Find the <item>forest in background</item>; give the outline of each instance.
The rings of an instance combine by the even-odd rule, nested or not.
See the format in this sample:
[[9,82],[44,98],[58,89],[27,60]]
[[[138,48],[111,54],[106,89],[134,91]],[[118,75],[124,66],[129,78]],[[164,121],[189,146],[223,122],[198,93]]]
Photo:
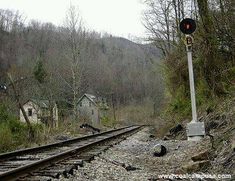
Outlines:
[[[49,100],[49,109],[52,109],[54,102],[58,103],[60,122],[62,125],[69,122],[74,121],[79,123],[79,117],[76,106],[79,98],[85,93],[89,93],[99,97],[103,97],[107,99],[110,106],[110,116],[105,121],[115,122],[121,121],[131,123],[135,123],[135,119],[140,120],[157,114],[160,110],[164,95],[164,85],[160,68],[162,54],[160,50],[151,44],[139,44],[120,37],[115,37],[108,34],[102,35],[97,32],[87,30],[83,25],[81,18],[75,7],[71,5],[67,13],[63,26],[56,26],[51,23],[41,23],[33,20],[26,24],[22,15],[18,12],[7,10],[0,10],[0,83],[1,87],[0,98],[0,124],[4,125],[8,125],[9,120],[17,120],[19,115],[19,109],[24,102],[31,98],[38,99]],[[14,121],[9,124],[11,133],[17,127],[22,127]],[[117,120],[113,120],[113,109],[115,109]],[[33,131],[32,125],[28,122],[29,128]],[[52,118],[50,125],[53,125]]]

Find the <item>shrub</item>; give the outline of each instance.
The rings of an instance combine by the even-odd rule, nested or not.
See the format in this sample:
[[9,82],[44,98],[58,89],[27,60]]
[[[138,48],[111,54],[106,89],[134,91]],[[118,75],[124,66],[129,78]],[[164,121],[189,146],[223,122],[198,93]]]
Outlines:
[[[25,123],[21,122],[7,110],[7,107],[1,103],[0,108],[0,152],[3,152],[13,150],[18,148],[22,148],[30,146],[32,143],[28,141],[29,139],[29,131],[27,126]],[[36,143],[42,141],[43,131],[43,125],[41,124],[32,124],[33,130],[35,134],[34,140],[32,140]]]
[[170,105],[169,111],[175,114],[181,114],[178,116],[186,117],[188,116],[191,110],[190,97],[185,96],[185,94],[183,90],[184,90],[184,87],[183,86],[181,87],[176,91],[175,95],[172,99]]
[[106,127],[113,127],[115,123],[114,119],[112,119],[107,116],[103,116],[101,119],[101,125],[105,126]]
[[154,112],[153,108],[154,104],[152,101],[146,100],[141,103],[137,103],[133,102],[127,105],[120,107],[116,112],[116,116],[119,124],[127,125],[134,124],[150,124],[152,121],[153,116]]
[[204,81],[206,80],[201,79],[199,80],[198,80],[196,92],[196,97],[197,105],[199,106],[203,104],[208,102],[211,98],[212,95],[211,92],[208,87],[206,82]]
[[7,113],[7,109],[6,105],[2,104],[0,104],[0,119],[1,123],[6,122],[9,118],[10,116],[8,112]]
[[3,124],[1,124],[0,127],[0,152],[2,152],[10,150],[12,147],[13,137],[11,131],[7,125]]

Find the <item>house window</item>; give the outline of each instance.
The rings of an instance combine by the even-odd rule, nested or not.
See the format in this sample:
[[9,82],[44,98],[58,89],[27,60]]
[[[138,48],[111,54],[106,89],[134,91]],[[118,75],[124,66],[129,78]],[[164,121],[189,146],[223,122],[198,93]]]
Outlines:
[[94,115],[94,110],[92,110],[92,115]]
[[82,102],[80,102],[80,107],[82,107]]
[[89,102],[89,107],[91,107],[91,102]]
[[28,116],[32,116],[32,109],[30,107],[28,110]]

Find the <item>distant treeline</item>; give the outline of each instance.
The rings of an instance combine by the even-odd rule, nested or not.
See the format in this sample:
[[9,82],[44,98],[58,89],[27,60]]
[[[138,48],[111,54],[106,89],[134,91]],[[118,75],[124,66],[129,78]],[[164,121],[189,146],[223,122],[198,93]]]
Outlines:
[[[159,49],[150,44],[145,45],[134,43],[126,39],[115,37],[109,35],[101,36],[100,33],[87,31],[83,25],[76,9],[71,6],[66,17],[64,26],[57,27],[50,23],[41,23],[33,20],[26,25],[20,13],[7,10],[0,10],[0,84],[9,84],[9,75],[15,83],[21,102],[33,97],[47,99],[51,102],[57,101],[61,109],[72,109],[75,115],[77,100],[85,92],[104,97],[116,104],[123,105],[133,102],[140,103],[144,100],[148,99],[152,100],[155,105],[160,103],[163,96],[163,87],[162,77],[159,68],[161,54]],[[10,99],[14,101],[14,94],[9,86],[8,100]],[[4,100],[3,95],[0,99]]]

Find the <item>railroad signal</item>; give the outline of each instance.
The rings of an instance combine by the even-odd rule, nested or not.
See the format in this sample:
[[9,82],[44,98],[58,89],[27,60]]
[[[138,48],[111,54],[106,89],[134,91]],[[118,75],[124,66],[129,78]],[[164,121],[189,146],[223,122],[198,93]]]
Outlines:
[[190,35],[186,35],[184,43],[185,43],[187,50],[192,47],[192,45],[194,42],[194,40],[192,36]]
[[190,18],[187,18],[183,19],[180,23],[180,29],[182,33],[187,34],[192,34],[196,29],[196,24],[194,20]]
[[193,41],[193,38],[191,36],[187,36],[186,39],[186,44],[188,45],[192,45]]
[[187,19],[183,19],[180,23],[180,29],[182,33],[186,34],[185,38],[185,42],[184,42],[186,46],[188,63],[189,75],[190,90],[191,100],[192,116],[192,120],[191,122],[187,124],[187,134],[188,140],[198,141],[199,140],[205,136],[205,129],[204,122],[198,122],[197,115],[196,104],[196,100],[194,82],[193,66],[192,59],[192,45],[194,41],[193,37],[189,34],[192,34],[196,29],[196,24],[194,20],[189,18],[185,18]]

